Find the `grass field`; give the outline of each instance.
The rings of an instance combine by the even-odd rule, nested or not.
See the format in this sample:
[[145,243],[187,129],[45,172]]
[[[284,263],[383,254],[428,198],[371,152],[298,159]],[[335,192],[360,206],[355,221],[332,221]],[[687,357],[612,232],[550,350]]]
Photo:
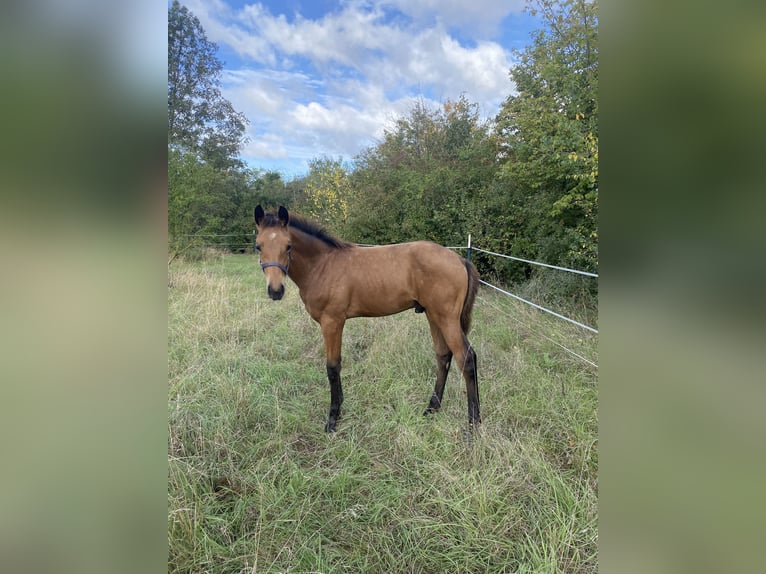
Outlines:
[[412,573],[555,572],[597,572],[597,371],[544,338],[541,333],[597,363],[596,337],[482,287],[476,301],[470,339],[477,353],[483,426],[469,436],[464,385],[455,366],[449,374],[442,411],[432,417],[422,417],[435,381],[435,364],[426,318],[411,311],[385,318],[350,320],[345,327],[342,374],[345,399],[337,434],[323,433],[329,401],[321,334],[300,303],[296,287],[288,282],[285,299],[276,303],[267,298],[262,273],[252,255],[231,255],[193,263],[176,260],[169,268],[168,539],[170,572]]

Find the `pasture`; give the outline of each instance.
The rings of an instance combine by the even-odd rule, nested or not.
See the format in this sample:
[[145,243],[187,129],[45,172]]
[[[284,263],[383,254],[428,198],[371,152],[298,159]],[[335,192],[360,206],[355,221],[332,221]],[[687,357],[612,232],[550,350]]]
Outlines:
[[323,432],[329,401],[322,335],[301,304],[295,285],[288,281],[284,300],[274,302],[267,297],[264,278],[255,255],[226,255],[195,262],[174,260],[168,271],[168,355],[169,367],[168,436],[168,571],[176,573],[211,572],[372,573],[597,572],[597,527],[598,463],[597,372],[536,333],[543,334],[594,360],[598,338],[483,287],[476,298],[470,339],[476,351],[483,424],[477,433],[467,433],[465,384],[454,364],[449,376],[440,413],[423,417],[437,375],[432,342],[424,316],[410,311],[384,318],[348,320],[344,333],[342,374],[345,399],[336,434]]

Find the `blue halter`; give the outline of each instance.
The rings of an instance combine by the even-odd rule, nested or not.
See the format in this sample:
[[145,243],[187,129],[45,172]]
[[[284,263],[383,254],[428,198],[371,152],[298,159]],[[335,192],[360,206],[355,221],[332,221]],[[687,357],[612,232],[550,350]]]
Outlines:
[[288,275],[289,259],[288,257],[288,267],[283,266],[281,263],[277,262],[272,262],[260,263],[262,270],[265,270],[265,268],[270,267],[276,267],[280,269],[286,275]]

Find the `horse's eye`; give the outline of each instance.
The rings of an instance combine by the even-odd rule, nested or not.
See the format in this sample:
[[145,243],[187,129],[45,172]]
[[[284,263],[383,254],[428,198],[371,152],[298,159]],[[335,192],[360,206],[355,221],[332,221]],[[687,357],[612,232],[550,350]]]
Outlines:
[[286,248],[286,251],[289,252],[291,251],[292,247],[291,243],[290,245],[289,243]]
[[259,253],[261,250],[261,246],[258,244],[257,245],[256,243],[255,248]]

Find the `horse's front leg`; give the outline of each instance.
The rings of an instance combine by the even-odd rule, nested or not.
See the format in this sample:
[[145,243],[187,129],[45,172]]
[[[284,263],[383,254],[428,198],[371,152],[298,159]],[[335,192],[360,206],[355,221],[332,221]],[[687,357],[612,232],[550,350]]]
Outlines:
[[328,379],[330,387],[330,406],[328,418],[325,428],[325,432],[335,432],[337,421],[340,416],[340,410],[343,399],[341,380],[341,346],[344,321],[333,319],[323,318],[320,322],[326,350],[326,366]]
[[437,370],[437,377],[435,387],[428,406],[423,414],[428,415],[436,412],[440,410],[446,381],[448,376],[453,355],[442,334],[441,330],[431,317],[429,317],[429,324],[436,354]]

